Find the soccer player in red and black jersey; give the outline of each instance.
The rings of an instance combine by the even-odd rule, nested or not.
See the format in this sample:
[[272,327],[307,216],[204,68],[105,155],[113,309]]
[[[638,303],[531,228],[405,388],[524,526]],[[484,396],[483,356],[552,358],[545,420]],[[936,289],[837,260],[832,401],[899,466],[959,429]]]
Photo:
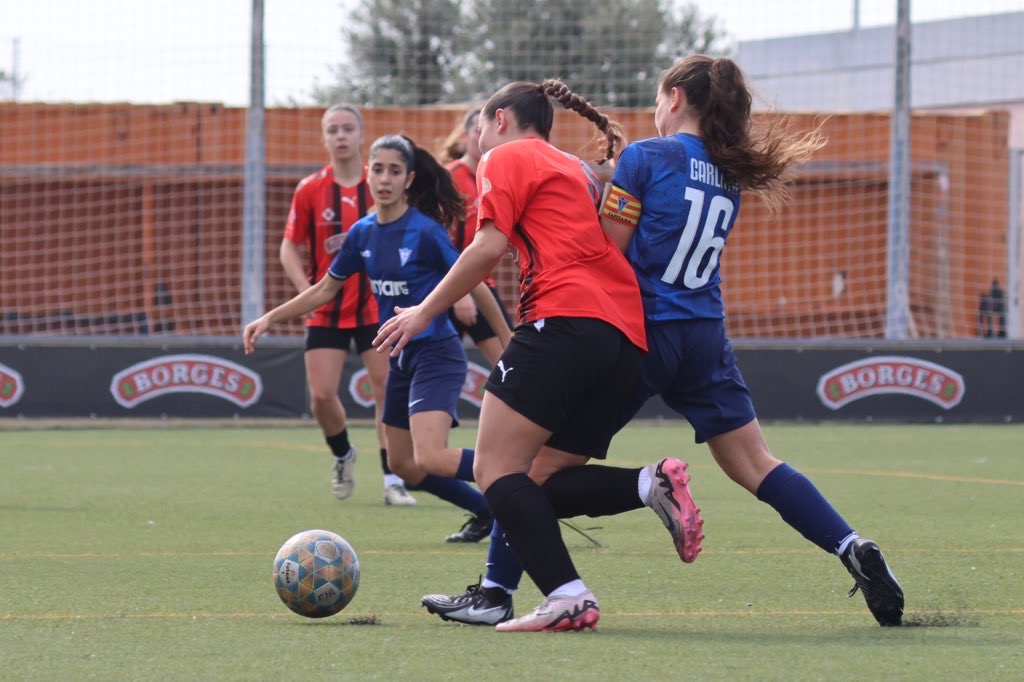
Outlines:
[[[441,159],[450,159],[446,166],[456,187],[466,199],[465,219],[452,226],[450,231],[453,243],[460,253],[471,243],[477,227],[478,200],[476,176],[481,154],[479,146],[479,108],[469,110],[449,136],[442,151]],[[483,317],[478,314],[477,308],[471,296],[467,295],[455,303],[448,315],[460,336],[468,334],[491,366],[495,364],[503,349],[495,332]],[[510,326],[511,321],[492,278],[488,276],[485,281]]]
[[[477,234],[445,278],[421,304],[402,311],[382,325],[374,344],[397,352],[436,315],[480,282],[510,246],[517,252],[520,271],[519,325],[488,379],[480,416],[474,467],[476,479],[507,542],[546,599],[537,609],[517,619],[498,608],[495,620],[498,631],[550,631],[594,628],[601,613],[596,599],[577,574],[559,531],[558,509],[566,505],[583,514],[600,517],[648,505],[662,517],[690,562],[699,550],[701,521],[686,488],[685,464],[679,462],[681,475],[660,481],[651,503],[639,499],[638,482],[642,469],[583,465],[591,458],[603,459],[639,376],[642,351],[646,350],[643,310],[637,280],[624,256],[601,228],[597,207],[602,193],[596,179],[581,160],[557,149],[547,142],[554,117],[550,96],[594,123],[606,136],[605,158],[610,160],[623,141],[621,129],[558,80],[540,83],[513,83],[496,92],[483,107],[480,118],[482,161],[477,175],[480,200]],[[557,492],[549,493],[540,486],[556,473],[582,473],[563,480]],[[492,533],[491,548],[502,545]]]
[[[386,505],[415,505],[415,499],[407,493],[403,480],[387,468],[386,445],[381,417],[389,363],[370,346],[379,324],[378,308],[366,274],[348,280],[337,297],[307,317],[304,359],[311,409],[335,458],[332,488],[337,499],[346,499],[353,492],[356,451],[350,442],[346,426],[346,415],[338,393],[346,358],[353,341],[368,373],[375,403],[375,419],[385,486],[384,498]],[[330,157],[330,164],[300,182],[294,194],[280,250],[280,259],[286,273],[298,291],[304,291],[323,277],[351,227],[373,207],[373,200],[368,189],[362,156],[363,122],[359,111],[350,105],[338,104],[326,109],[321,121],[322,141]]]

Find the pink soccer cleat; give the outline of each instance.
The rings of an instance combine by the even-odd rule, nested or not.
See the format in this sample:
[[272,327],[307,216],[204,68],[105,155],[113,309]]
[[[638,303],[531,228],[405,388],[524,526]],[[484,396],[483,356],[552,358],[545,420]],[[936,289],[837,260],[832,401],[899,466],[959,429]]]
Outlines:
[[588,591],[578,597],[549,597],[539,606],[529,613],[519,618],[498,623],[494,629],[500,632],[536,632],[579,631],[587,628],[595,629],[600,616],[600,608],[592,592]]
[[652,482],[651,489],[645,502],[659,517],[672,536],[678,555],[684,563],[694,562],[701,549],[701,542],[704,537],[702,530],[703,521],[688,488],[690,477],[687,472],[687,463],[675,458],[668,458],[647,467]]

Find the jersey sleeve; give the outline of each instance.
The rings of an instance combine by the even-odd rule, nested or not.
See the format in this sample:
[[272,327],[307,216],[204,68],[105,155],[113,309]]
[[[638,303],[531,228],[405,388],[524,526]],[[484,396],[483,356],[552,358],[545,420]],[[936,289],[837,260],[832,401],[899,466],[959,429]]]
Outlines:
[[366,227],[363,221],[358,221],[350,230],[343,242],[341,247],[335,256],[328,271],[328,275],[337,280],[345,281],[350,275],[365,271],[365,262],[361,253],[362,248],[360,245],[365,241]]
[[301,182],[294,192],[284,232],[284,237],[296,244],[301,244],[309,242],[308,221],[309,207],[306,197],[307,192],[303,191],[307,183]]
[[429,252],[432,264],[436,265],[442,273],[450,270],[458,258],[459,254],[444,228],[438,223],[431,221],[424,229],[426,241],[430,244]]
[[612,178],[610,191],[601,209],[601,217],[633,227],[638,224],[641,212],[644,189],[647,183],[647,173],[648,165],[644,159],[643,149],[637,145],[632,144],[627,146],[620,157]]
[[532,191],[532,182],[536,174],[532,171],[533,161],[529,154],[529,148],[524,149],[513,142],[498,146],[487,153],[481,161],[477,174],[477,185],[479,201],[477,224],[478,226],[489,220],[494,222],[496,226],[506,237],[510,237],[515,226],[519,222]]

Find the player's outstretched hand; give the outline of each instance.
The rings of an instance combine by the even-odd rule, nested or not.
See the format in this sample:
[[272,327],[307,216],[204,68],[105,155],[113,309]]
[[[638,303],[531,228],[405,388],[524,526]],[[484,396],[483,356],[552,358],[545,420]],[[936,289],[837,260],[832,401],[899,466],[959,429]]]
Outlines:
[[243,343],[245,354],[252,354],[254,350],[255,341],[267,331],[271,325],[265,315],[246,325],[243,332]]
[[378,352],[385,352],[390,348],[390,357],[397,357],[404,347],[417,335],[426,329],[431,319],[424,319],[420,306],[414,306],[407,308],[403,308],[396,306],[394,310],[396,314],[382,325],[372,344],[376,347]]

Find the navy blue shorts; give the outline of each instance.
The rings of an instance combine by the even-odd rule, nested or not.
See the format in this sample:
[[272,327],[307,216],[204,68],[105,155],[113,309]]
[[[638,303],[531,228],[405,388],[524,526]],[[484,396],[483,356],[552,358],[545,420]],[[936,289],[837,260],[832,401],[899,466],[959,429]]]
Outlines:
[[428,411],[444,411],[451,416],[453,426],[458,426],[457,405],[467,375],[467,357],[461,340],[456,335],[443,339],[414,342],[405,347],[397,358],[391,358],[382,419],[383,423],[398,428],[409,429],[409,418],[412,414]]
[[660,395],[668,406],[685,417],[695,431],[695,442],[701,443],[744,426],[756,418],[754,407],[725,331],[724,319],[696,319],[646,323],[649,351],[643,358],[642,380],[633,401],[619,425],[624,426],[652,395]]

